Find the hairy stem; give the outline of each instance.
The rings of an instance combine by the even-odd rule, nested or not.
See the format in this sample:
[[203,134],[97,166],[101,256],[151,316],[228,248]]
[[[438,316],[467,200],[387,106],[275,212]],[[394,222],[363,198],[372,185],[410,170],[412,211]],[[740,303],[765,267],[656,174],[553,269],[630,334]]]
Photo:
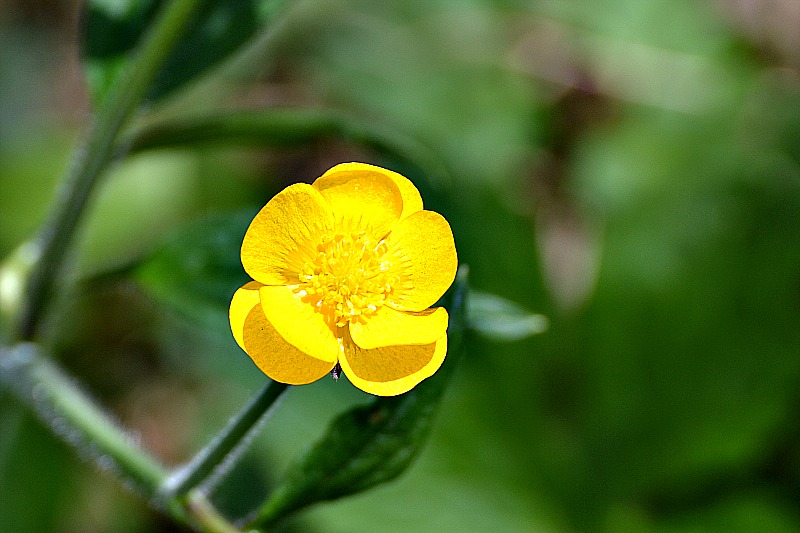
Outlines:
[[147,497],[154,497],[167,474],[167,470],[153,458],[137,446],[136,439],[129,435],[59,368],[44,355],[35,343],[23,343],[10,348],[0,348],[0,383],[14,393],[21,402],[32,407],[37,414],[58,434],[69,442],[95,458],[100,466],[118,473]]
[[49,218],[34,241],[36,261],[32,268],[24,291],[16,334],[19,339],[28,340],[34,337],[80,220],[94,187],[113,158],[118,134],[145,94],[184,30],[201,0],[175,0],[166,3],[156,22],[143,38],[138,52],[128,70],[112,88],[94,119],[82,144],[74,153]]
[[185,506],[187,512],[192,520],[200,527],[204,533],[240,533],[241,530],[237,528],[225,519],[208,500],[203,492],[196,490],[192,490],[187,496]]
[[236,415],[231,419],[227,427],[222,430],[209,445],[204,448],[184,467],[177,471],[164,481],[161,490],[167,497],[178,498],[186,494],[214,473],[221,474],[217,469],[232,467],[234,462],[231,458],[235,458],[237,453],[242,451],[241,447],[249,433],[255,428],[269,410],[287,389],[287,385],[273,381],[267,385]]
[[0,389],[7,389],[23,403],[29,406],[55,433],[93,459],[99,467],[118,475],[126,484],[166,511],[177,521],[186,525],[193,525],[205,533],[235,533],[240,531],[217,512],[200,491],[191,491],[186,498],[163,499],[160,490],[168,476],[168,471],[154,458],[138,446],[136,438],[126,432],[105,412],[68,376],[33,343],[22,343],[10,348],[0,348]]

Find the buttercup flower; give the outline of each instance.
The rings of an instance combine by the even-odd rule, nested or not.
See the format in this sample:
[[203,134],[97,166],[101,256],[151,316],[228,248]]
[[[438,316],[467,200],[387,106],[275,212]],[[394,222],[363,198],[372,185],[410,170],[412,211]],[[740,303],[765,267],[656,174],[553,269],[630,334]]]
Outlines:
[[431,308],[453,282],[458,264],[452,233],[447,221],[438,213],[424,210],[419,192],[407,178],[388,170],[361,163],[345,163],[332,168],[312,184],[293,184],[272,198],[256,216],[244,236],[241,253],[242,264],[253,280],[235,292],[230,307],[230,323],[235,340],[257,365],[272,380],[295,385],[313,382],[331,372],[338,363],[352,384],[371,394],[390,396],[404,393],[439,369],[446,355],[448,315],[444,308]]

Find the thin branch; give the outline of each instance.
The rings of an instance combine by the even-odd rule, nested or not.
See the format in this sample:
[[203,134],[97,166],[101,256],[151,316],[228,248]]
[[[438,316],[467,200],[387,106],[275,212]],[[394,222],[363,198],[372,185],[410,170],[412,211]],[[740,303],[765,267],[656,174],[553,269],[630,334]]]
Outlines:
[[112,88],[95,118],[82,145],[75,152],[48,220],[33,243],[36,249],[36,258],[25,288],[16,334],[19,339],[30,341],[35,335],[57,279],[62,269],[64,260],[93,189],[113,158],[118,134],[143,97],[187,26],[201,0],[176,0],[164,4],[163,11],[143,39],[138,52],[126,73]]
[[139,447],[134,437],[124,432],[116,422],[105,412],[68,376],[45,356],[37,345],[32,343],[23,343],[11,348],[0,348],[0,384],[8,388],[22,403],[32,407],[42,420],[66,441],[94,457],[100,467],[118,473],[135,488],[149,498],[155,496],[167,475],[166,469],[155,459]]
[[275,381],[267,385],[236,415],[232,418],[227,427],[220,432],[210,444],[197,453],[191,461],[164,480],[160,491],[168,498],[180,498],[212,475],[223,475],[235,464],[235,460],[243,450],[243,446],[248,442],[247,436],[254,430],[270,409],[286,390],[289,386]]
[[142,128],[121,144],[121,153],[135,153],[153,149],[174,147],[218,145],[222,144],[290,146],[328,138],[339,138],[348,140],[376,151],[410,163],[425,172],[426,176],[434,186],[443,187],[449,182],[448,173],[440,159],[426,146],[412,138],[389,129],[332,110],[277,107],[261,109],[221,111],[205,115],[153,124]]
[[191,519],[201,527],[204,533],[241,533],[241,530],[236,527],[224,518],[208,500],[203,492],[197,490],[193,490],[187,495],[185,508]]

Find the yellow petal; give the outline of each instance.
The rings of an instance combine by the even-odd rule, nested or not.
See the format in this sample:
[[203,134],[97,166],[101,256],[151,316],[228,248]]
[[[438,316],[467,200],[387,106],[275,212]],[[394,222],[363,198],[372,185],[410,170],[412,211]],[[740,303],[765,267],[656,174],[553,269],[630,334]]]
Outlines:
[[327,204],[318,191],[307,184],[296,184],[288,187],[271,199],[252,221],[244,237],[241,252],[242,263],[246,272],[256,280],[267,285],[282,285],[290,283],[297,283],[297,274],[305,263],[316,255],[316,247],[322,235],[330,232],[333,226],[333,216]]
[[327,171],[321,178],[326,178],[334,174],[341,172],[377,172],[383,174],[391,179],[398,186],[403,202],[403,207],[400,219],[406,218],[410,215],[423,209],[423,202],[419,192],[413,183],[408,179],[400,174],[387,169],[363,163],[353,162],[339,164]]
[[367,318],[364,323],[357,322],[350,324],[350,333],[353,341],[362,349],[372,349],[387,346],[413,344],[421,345],[433,343],[445,334],[448,324],[448,315],[446,310],[442,307],[426,310],[418,313],[398,311],[387,307],[382,307],[376,314]]
[[245,350],[244,344],[243,335],[245,321],[251,310],[260,303],[260,299],[259,290],[262,284],[255,281],[251,281],[243,286],[234,293],[230,306],[229,316],[232,333],[238,345]]
[[260,305],[255,305],[247,315],[243,329],[243,336],[244,348],[253,361],[267,376],[276,381],[294,385],[306,384],[317,380],[329,373],[333,367],[335,363],[318,359],[304,353],[284,340],[283,338],[267,320]]
[[366,350],[353,346],[339,361],[345,374],[353,385],[366,392],[381,396],[393,396],[407,392],[423,380],[433,375],[443,362],[447,349],[447,338],[445,334],[433,344],[392,346]]
[[260,291],[261,306],[268,321],[287,342],[306,354],[323,361],[335,363],[340,353],[341,345],[334,334],[335,328],[324,315],[316,311],[313,305],[303,300],[300,294],[296,293],[290,288],[286,286],[261,286]]
[[386,240],[390,253],[395,259],[396,263],[393,268],[397,270],[399,280],[387,305],[402,311],[422,311],[434,304],[452,284],[457,270],[457,257],[452,232],[448,223],[440,214],[430,211],[420,211],[397,224]]
[[338,226],[347,231],[368,231],[374,238],[382,238],[388,233],[400,218],[403,208],[403,199],[397,184],[383,172],[367,165],[361,165],[357,168],[338,170],[343,165],[338,165],[316,180],[313,185],[327,201],[333,213]]

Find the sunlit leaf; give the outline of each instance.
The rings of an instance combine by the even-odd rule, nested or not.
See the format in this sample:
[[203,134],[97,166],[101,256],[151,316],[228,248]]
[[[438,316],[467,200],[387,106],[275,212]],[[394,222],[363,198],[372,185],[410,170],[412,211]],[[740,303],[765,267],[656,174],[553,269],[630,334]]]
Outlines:
[[[191,30],[179,41],[147,96],[147,100],[154,101],[166,95],[218,63],[242,45],[277,15],[287,0],[244,0],[229,2],[222,0],[206,0],[191,25]],[[85,59],[89,88],[95,104],[101,103],[110,87],[118,81],[120,75],[128,66],[131,55],[164,2],[160,0],[90,0],[87,4],[85,16]]]
[[496,295],[480,291],[471,290],[467,306],[467,322],[469,327],[488,339],[498,341],[513,341],[544,332],[548,326],[548,319],[543,315],[531,313],[520,305]]
[[326,434],[308,453],[303,459],[294,464],[259,513],[255,523],[262,525],[269,524],[299,509],[318,502],[333,500],[363,491],[396,478],[410,465],[425,442],[442,396],[447,387],[462,350],[465,321],[465,300],[467,290],[466,269],[461,269],[453,287],[445,297],[444,305],[450,310],[449,345],[448,355],[440,371],[407,393],[393,397],[379,397],[368,405],[355,408],[337,417],[331,424]]

